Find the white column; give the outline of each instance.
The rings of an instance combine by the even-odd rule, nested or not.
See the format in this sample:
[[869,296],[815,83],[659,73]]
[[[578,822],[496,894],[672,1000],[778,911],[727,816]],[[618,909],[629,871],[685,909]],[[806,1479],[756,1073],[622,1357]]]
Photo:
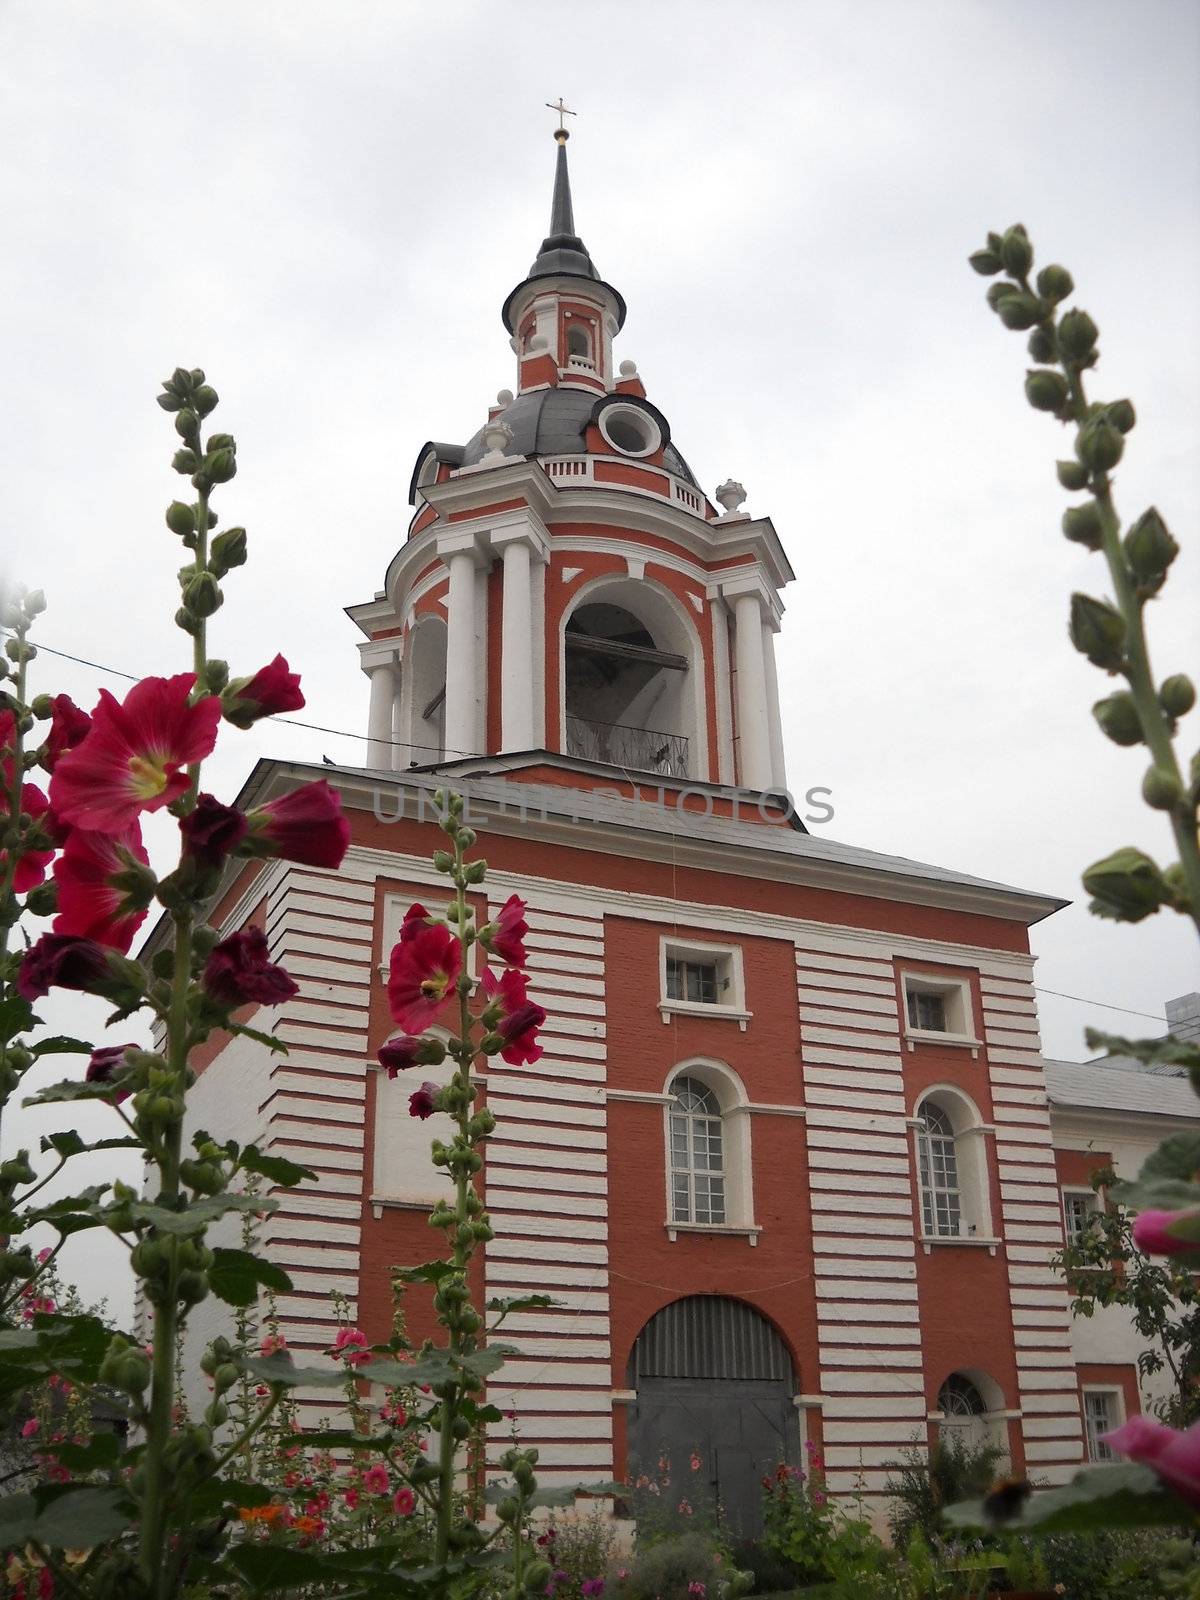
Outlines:
[[774,641],[775,631],[770,621],[764,619],[762,626],[762,645],[764,661],[770,755],[773,787],[782,790],[786,788],[786,774],[780,701]]
[[735,601],[735,654],[737,674],[737,718],[740,760],[739,781],[745,787],[760,791],[770,789],[772,782],[770,741],[767,707],[767,688],[764,657],[760,595],[752,592],[737,594]]
[[729,612],[722,598],[714,594],[710,601],[710,610],[713,644],[713,663],[717,733],[717,763],[716,782],[729,785],[735,784],[731,672],[729,645]]
[[445,730],[446,759],[453,761],[480,751],[476,723],[476,693],[475,560],[473,545],[446,553],[449,572]]
[[372,769],[389,768],[392,764],[393,708],[396,695],[396,676],[393,663],[379,663],[369,668],[370,690],[368,722],[367,766]]
[[512,539],[502,546],[503,574],[501,700],[502,749],[508,751],[527,750],[534,747],[533,696],[533,644],[530,547],[524,540]]

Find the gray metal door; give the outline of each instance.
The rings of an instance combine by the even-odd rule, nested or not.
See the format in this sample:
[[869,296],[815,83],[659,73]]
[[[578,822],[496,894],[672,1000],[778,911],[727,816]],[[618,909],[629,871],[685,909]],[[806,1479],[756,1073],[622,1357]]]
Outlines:
[[732,1534],[751,1538],[762,1531],[762,1478],[783,1461],[799,1464],[799,1428],[792,1397],[795,1391],[791,1360],[781,1339],[759,1313],[743,1303],[712,1296],[696,1296],[664,1308],[642,1331],[631,1359],[629,1377],[636,1396],[630,1412],[630,1482],[644,1476],[656,1484],[665,1503],[702,1517],[715,1513]]

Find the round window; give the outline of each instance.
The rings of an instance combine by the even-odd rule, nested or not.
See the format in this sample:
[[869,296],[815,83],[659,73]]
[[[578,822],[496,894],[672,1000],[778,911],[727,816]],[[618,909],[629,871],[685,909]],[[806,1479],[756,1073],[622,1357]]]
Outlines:
[[599,426],[604,437],[613,448],[626,455],[643,457],[654,453],[661,445],[661,434],[653,419],[644,412],[633,406],[619,405],[606,408],[599,417]]

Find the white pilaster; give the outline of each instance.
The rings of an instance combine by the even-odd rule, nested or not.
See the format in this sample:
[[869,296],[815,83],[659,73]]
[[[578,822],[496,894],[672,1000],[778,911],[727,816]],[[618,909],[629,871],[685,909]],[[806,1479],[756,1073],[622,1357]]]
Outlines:
[[445,720],[445,750],[448,761],[481,751],[477,698],[478,649],[476,590],[475,574],[477,561],[474,533],[448,536],[438,541],[438,553],[447,564],[449,575]]
[[399,654],[397,640],[369,640],[359,645],[360,663],[370,682],[366,759],[366,765],[371,769],[390,768],[393,764],[393,726],[399,686]]
[[732,700],[732,685],[729,640],[729,614],[727,606],[718,593],[710,596],[710,607],[713,643],[713,662],[717,735],[717,782],[732,785],[735,781]]
[[514,539],[503,546],[502,668],[501,699],[502,748],[506,750],[526,750],[533,747],[533,672],[531,570],[529,545],[523,540]]
[[737,675],[736,696],[739,752],[739,781],[745,787],[757,790],[768,790],[772,785],[770,738],[767,705],[767,687],[763,645],[763,624],[760,598],[757,592],[743,592],[736,595],[734,603],[735,625],[735,655]]
[[767,710],[772,783],[775,788],[781,790],[786,789],[786,774],[780,700],[775,651],[775,630],[772,620],[764,618],[762,625],[762,644],[765,672]]

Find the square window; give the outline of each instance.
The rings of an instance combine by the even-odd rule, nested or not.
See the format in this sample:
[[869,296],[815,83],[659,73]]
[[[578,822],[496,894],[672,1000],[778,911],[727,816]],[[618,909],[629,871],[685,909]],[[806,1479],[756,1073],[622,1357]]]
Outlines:
[[1119,1426],[1123,1416],[1122,1394],[1118,1389],[1096,1389],[1083,1390],[1083,1405],[1088,1461],[1101,1462],[1116,1460],[1115,1452],[1103,1440],[1101,1436]]
[[666,967],[666,998],[702,1004],[718,1004],[721,985],[717,963],[694,961],[669,956]]
[[742,952],[738,947],[688,943],[669,937],[660,940],[660,1005],[663,1021],[668,1022],[672,1014],[682,1011],[721,1011],[735,1020],[744,1029],[750,1014],[745,1008]]
[[976,1054],[980,1041],[976,1038],[970,984],[967,978],[949,978],[921,973],[902,973],[903,1014],[910,1050],[922,1038],[940,1035],[949,1043],[971,1047]]
[[1094,1191],[1074,1190],[1064,1190],[1062,1198],[1066,1241],[1068,1245],[1078,1245],[1085,1240],[1092,1228],[1098,1213],[1098,1198]]
[[943,1032],[947,1031],[945,1001],[942,995],[910,989],[907,996],[909,1022],[912,1027],[924,1030]]

